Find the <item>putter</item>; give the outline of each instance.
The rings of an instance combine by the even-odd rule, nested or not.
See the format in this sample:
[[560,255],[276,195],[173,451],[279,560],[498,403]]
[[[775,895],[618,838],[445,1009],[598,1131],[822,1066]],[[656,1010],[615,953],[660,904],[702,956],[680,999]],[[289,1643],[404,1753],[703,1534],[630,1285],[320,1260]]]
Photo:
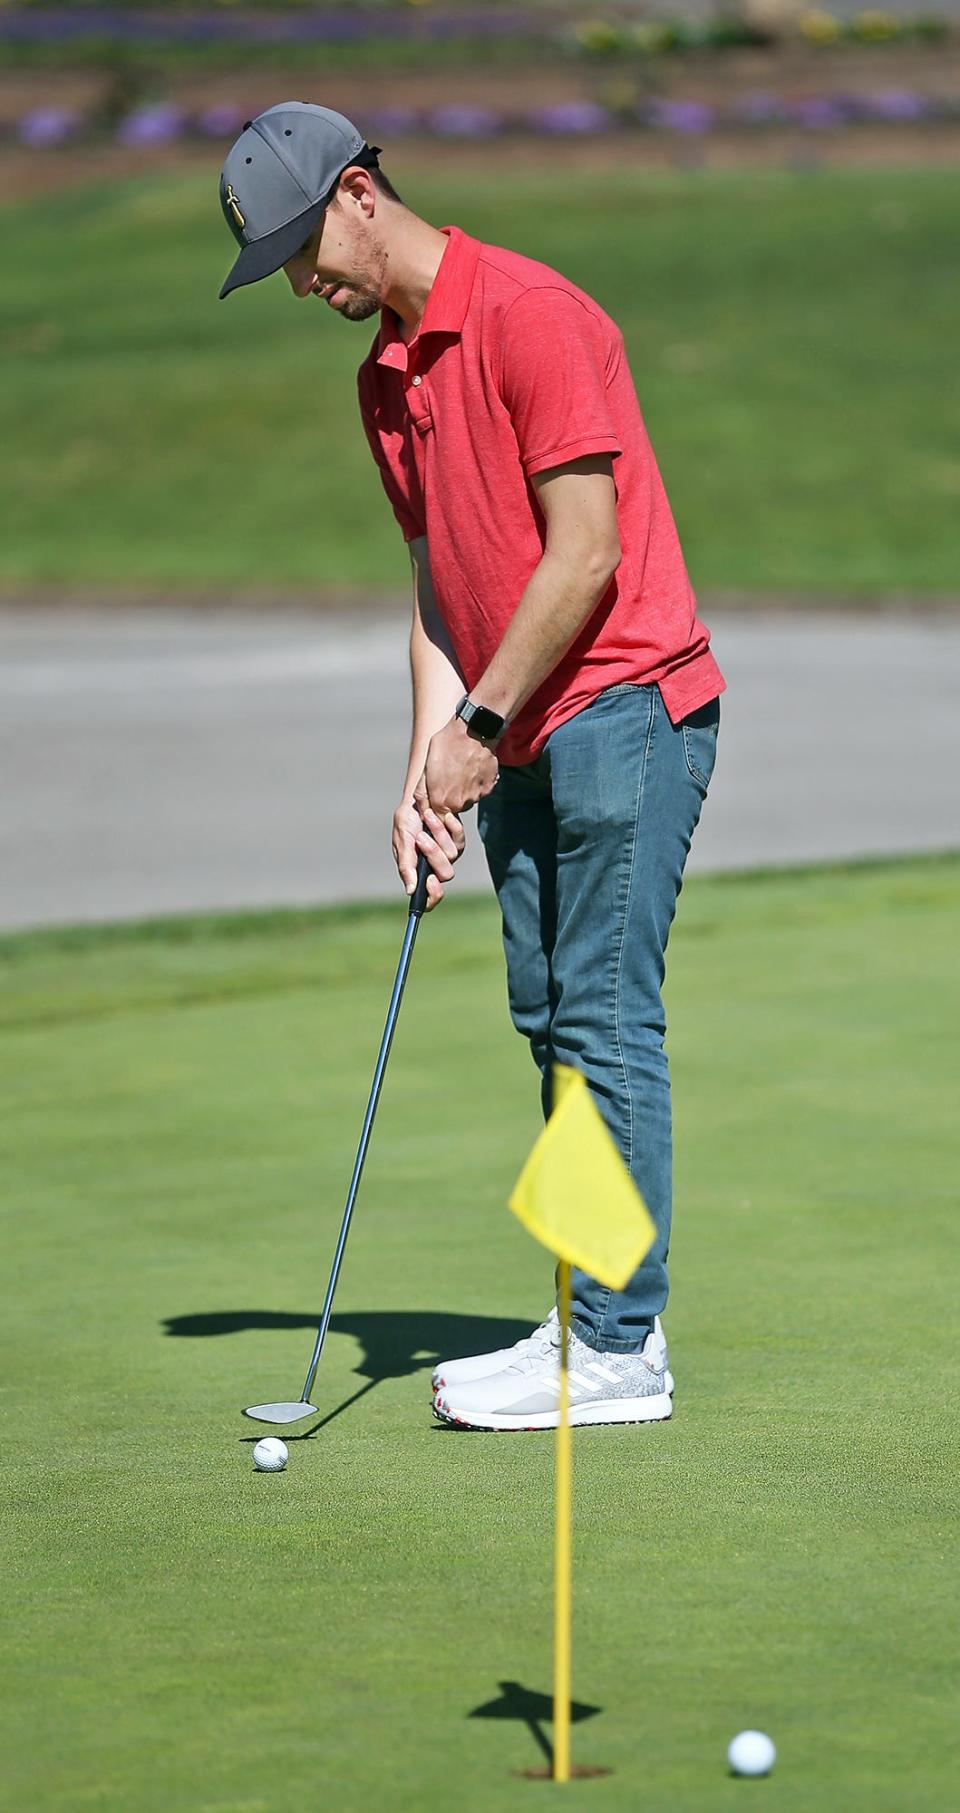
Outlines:
[[426,854],[419,854],[416,889],[410,898],[407,926],[353,1171],[318,1330],[301,1397],[296,1401],[264,1403],[247,1407],[242,1414],[256,1421],[276,1425],[290,1424],[318,1412],[310,1399],[324,1343],[356,1198],[419,924],[427,902],[427,881],[431,870]]

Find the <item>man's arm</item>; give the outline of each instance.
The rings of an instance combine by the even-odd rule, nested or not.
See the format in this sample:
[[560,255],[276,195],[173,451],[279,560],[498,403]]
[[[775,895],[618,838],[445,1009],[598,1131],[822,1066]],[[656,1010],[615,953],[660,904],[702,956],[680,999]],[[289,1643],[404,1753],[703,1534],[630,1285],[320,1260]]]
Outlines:
[[[394,816],[393,849],[399,872],[408,894],[415,887],[418,853],[427,853],[434,871],[428,883],[429,907],[443,897],[443,884],[453,877],[453,864],[464,848],[464,832],[458,816],[451,811],[442,816],[429,802],[423,776],[428,747],[435,732],[450,721],[466,686],[437,606],[430,574],[427,537],[418,537],[409,542],[413,587],[410,651],[413,709],[410,750],[402,800]],[[474,743],[477,758],[496,773],[495,759]]]
[[[470,693],[471,699],[510,720],[544,681],[580,633],[605,592],[620,561],[620,548],[611,455],[591,455],[533,476],[546,526],[546,546],[489,665]],[[457,812],[476,800],[470,768],[470,750],[478,747],[460,720],[452,720],[432,737],[425,765],[427,791],[432,808]]]
[[413,714],[409,760],[403,796],[412,799],[423,770],[428,744],[435,731],[448,721],[466,688],[450,639],[436,602],[430,570],[427,539],[424,535],[409,542],[413,587],[413,601],[410,641],[410,662],[413,698]]
[[621,558],[611,455],[592,455],[536,475],[533,480],[546,524],[546,547],[491,662],[471,692],[471,698],[510,720],[543,682],[573,642],[605,592]]

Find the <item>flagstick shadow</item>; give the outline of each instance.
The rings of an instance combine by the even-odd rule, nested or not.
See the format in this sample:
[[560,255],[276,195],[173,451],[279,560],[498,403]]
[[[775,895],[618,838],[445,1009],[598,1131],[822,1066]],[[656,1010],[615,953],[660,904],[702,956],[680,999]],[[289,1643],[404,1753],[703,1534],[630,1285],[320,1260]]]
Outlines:
[[554,1753],[553,1746],[546,1734],[535,1719],[531,1718],[525,1721],[529,1732],[543,1754],[548,1772],[553,1773]]
[[[524,1724],[545,1760],[546,1771],[533,1770],[522,1772],[533,1776],[552,1773],[554,1760],[553,1745],[542,1727],[544,1722],[553,1723],[553,1697],[525,1687],[517,1681],[505,1680],[499,1682],[499,1697],[484,1703],[471,1711],[467,1716],[471,1718],[502,1720],[515,1720]],[[599,1707],[574,1701],[571,1705],[571,1722],[578,1723],[597,1715],[603,1710]]]

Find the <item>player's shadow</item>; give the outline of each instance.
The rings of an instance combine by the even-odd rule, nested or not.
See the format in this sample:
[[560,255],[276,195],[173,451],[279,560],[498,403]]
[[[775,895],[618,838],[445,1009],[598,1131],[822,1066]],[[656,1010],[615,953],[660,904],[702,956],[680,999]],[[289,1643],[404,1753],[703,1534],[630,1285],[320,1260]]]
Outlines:
[[[513,1319],[423,1311],[333,1313],[330,1323],[330,1332],[350,1335],[360,1343],[364,1353],[354,1369],[365,1384],[296,1439],[306,1439],[358,1401],[382,1380],[406,1377],[425,1369],[432,1369],[443,1359],[484,1352],[511,1345],[530,1331],[531,1324]],[[317,1311],[303,1314],[252,1309],[198,1313],[166,1318],[162,1325],[167,1336],[196,1338],[227,1335],[257,1329],[317,1329]]]
[[[516,1681],[499,1681],[499,1697],[482,1704],[467,1715],[471,1718],[506,1720],[516,1720],[525,1724],[543,1756],[548,1769],[553,1770],[553,1745],[542,1727],[545,1722],[553,1722],[553,1702],[550,1696],[526,1688]],[[571,1706],[571,1722],[580,1722],[598,1714],[603,1709],[589,1704],[572,1701]]]

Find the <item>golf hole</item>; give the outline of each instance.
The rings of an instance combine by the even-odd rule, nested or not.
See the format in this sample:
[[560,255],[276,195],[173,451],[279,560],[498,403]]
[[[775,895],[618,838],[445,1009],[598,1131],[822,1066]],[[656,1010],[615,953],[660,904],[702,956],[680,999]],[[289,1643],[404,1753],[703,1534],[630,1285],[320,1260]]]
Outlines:
[[[603,1766],[593,1766],[571,1765],[570,1779],[596,1778],[612,1775],[613,1770]],[[551,1767],[538,1767],[511,1771],[512,1776],[524,1779],[542,1781],[551,1781],[555,1780]]]

